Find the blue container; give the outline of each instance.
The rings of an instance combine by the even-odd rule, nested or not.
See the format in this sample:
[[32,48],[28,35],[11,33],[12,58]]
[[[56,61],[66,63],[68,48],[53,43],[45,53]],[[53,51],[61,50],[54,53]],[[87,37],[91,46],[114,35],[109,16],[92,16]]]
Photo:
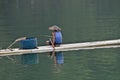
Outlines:
[[57,64],[63,64],[64,62],[64,57],[62,52],[56,52],[56,58]]
[[20,41],[20,48],[23,49],[33,49],[37,48],[37,38],[33,37],[32,38],[28,38],[25,40]]
[[38,64],[39,62],[38,55],[36,53],[33,53],[29,54],[25,54],[21,55],[21,63],[25,65],[27,65]]

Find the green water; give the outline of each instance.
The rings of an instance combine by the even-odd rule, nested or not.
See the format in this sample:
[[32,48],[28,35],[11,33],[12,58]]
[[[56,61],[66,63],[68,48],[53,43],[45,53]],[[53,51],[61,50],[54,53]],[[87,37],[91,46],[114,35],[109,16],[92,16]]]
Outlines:
[[[48,31],[48,27],[55,24],[61,27],[62,28],[63,36],[63,42],[66,43],[79,42],[92,41],[101,40],[118,39],[120,35],[120,9],[119,0],[0,0],[0,46],[1,48],[5,48],[9,45],[17,38],[25,36],[30,37],[34,37],[32,36],[38,37],[38,44],[41,45],[45,45],[45,41],[49,38],[44,37],[40,37],[40,35],[50,35],[50,31]],[[64,52],[64,64],[58,68],[54,67],[53,59],[49,58],[47,54],[38,54],[39,62],[38,64],[30,65],[25,65],[21,64],[20,60],[21,60],[20,56],[13,56],[11,57],[15,60],[12,60],[6,57],[0,57],[0,80],[55,80],[120,80],[120,63],[119,65],[120,57],[119,48],[115,48],[117,49],[106,49],[88,50]],[[16,45],[12,47],[18,47],[18,43]]]

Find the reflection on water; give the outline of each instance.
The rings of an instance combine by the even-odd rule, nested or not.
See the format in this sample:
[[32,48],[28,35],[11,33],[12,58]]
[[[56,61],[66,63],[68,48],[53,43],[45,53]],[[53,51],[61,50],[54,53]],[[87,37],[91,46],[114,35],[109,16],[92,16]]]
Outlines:
[[64,62],[64,57],[62,52],[60,51],[61,52],[56,52],[56,64],[62,65]]
[[[27,53],[29,54],[24,54],[20,56],[21,58],[20,63],[23,65],[30,65],[39,64],[39,58],[37,53],[29,53],[31,54]],[[54,69],[52,70],[56,73],[57,73],[61,72],[61,68],[64,63],[64,57],[63,52],[59,51],[61,52],[55,52],[55,55],[52,57],[51,57],[53,61],[54,65],[53,63],[54,66],[53,67]],[[52,56],[53,52],[52,52],[48,55]],[[12,58],[8,58],[11,59],[12,62],[14,60]],[[46,62],[46,64],[47,64],[47,63]]]
[[[39,62],[43,62],[39,60],[39,56],[42,56],[38,53],[27,53],[29,54],[24,54],[17,56],[6,56],[6,58],[10,60],[13,64],[18,64],[22,65],[26,67],[33,65],[39,64]],[[63,52],[59,51],[61,52],[55,52],[55,55],[52,57],[53,52],[49,52],[51,53],[48,55],[52,56],[49,58],[53,60],[51,61],[54,62],[50,64],[55,65],[53,67],[53,71],[54,73],[58,73],[61,72],[62,65],[64,64],[64,57]],[[47,64],[46,62],[45,64]],[[1,58],[2,60],[2,57]]]
[[64,57],[63,52],[59,51],[61,52],[55,52],[55,55],[53,56],[54,62],[54,72],[57,73],[61,72],[61,68],[64,63]]
[[49,58],[50,56],[52,58],[53,56],[54,63],[55,64],[63,64],[64,63],[64,59],[63,52],[61,51],[57,52],[56,51],[54,56],[53,53],[54,55],[54,52],[50,52],[49,54]]
[[[50,75],[50,72],[55,74],[56,75],[55,78],[59,79],[56,77],[63,76],[61,77],[65,78],[67,74],[67,76],[70,76],[71,80],[78,80],[75,78],[78,78],[82,80],[86,79],[97,80],[110,80],[111,76],[111,74],[114,79],[116,78],[114,77],[118,77],[119,79],[119,62],[120,56],[119,58],[119,53],[115,52],[118,49],[100,49],[102,50],[97,50],[79,51],[73,51],[73,53],[68,52],[64,52],[64,56],[63,57],[63,53],[61,52],[56,53],[55,58],[56,56],[56,64],[54,64],[54,58],[51,59],[50,56],[48,59],[48,54],[36,54],[42,58],[36,58],[36,55],[27,54],[23,56],[24,55],[16,56],[9,56],[9,57],[14,59],[7,59],[6,57],[3,57],[3,60],[0,59],[1,60],[1,64],[5,66],[5,64],[10,64],[11,68],[14,66],[17,73],[22,75],[17,75],[22,77],[23,75],[22,73],[26,71],[26,73],[28,74],[26,75],[31,75],[32,72],[39,75],[40,74],[46,74],[44,75],[48,74],[44,72],[45,69],[47,73],[49,70],[49,74],[47,75]],[[27,72],[29,69],[31,73],[29,73]],[[13,63],[13,60],[16,61],[16,63]],[[66,62],[64,64],[64,58]],[[39,63],[37,63],[36,65],[37,59]],[[24,63],[24,65],[22,61],[26,61]],[[8,71],[10,68],[7,68]],[[18,66],[18,62],[19,60],[19,64]],[[14,70],[14,69],[10,70],[10,71]],[[6,60],[6,61],[2,61],[4,60]],[[32,64],[29,63],[33,62],[32,63]],[[35,64],[33,63],[34,61],[35,63]],[[7,66],[4,68],[5,69]],[[19,71],[16,70],[18,69]],[[2,63],[4,62],[4,64]],[[25,71],[23,71],[24,69]],[[36,76],[35,74],[34,76]],[[102,75],[102,79],[101,77]],[[57,75],[58,74],[60,75]]]
[[[29,3],[31,8],[33,9],[35,5],[35,0],[31,0],[26,3]],[[16,0],[16,8],[20,8],[20,1],[22,0]]]
[[[58,73],[61,72],[61,68],[64,63],[64,57],[63,52],[59,51],[60,52],[51,52],[49,53],[49,57],[51,57],[52,61],[53,59],[54,64],[53,68],[54,67],[53,71],[54,73]],[[55,54],[55,55],[52,54],[56,53]]]
[[29,65],[38,64],[39,62],[39,58],[37,53],[32,53],[28,54],[25,54],[21,55],[21,64],[25,65]]

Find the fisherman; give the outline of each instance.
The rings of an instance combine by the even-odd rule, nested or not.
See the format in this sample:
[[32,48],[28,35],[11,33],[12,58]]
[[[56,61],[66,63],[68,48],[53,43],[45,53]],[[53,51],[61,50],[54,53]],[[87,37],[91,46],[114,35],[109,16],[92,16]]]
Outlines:
[[54,25],[50,27],[49,26],[49,30],[53,31],[52,32],[52,38],[49,40],[45,42],[49,45],[52,45],[52,47],[59,47],[62,43],[62,37],[61,28],[57,27],[59,26]]

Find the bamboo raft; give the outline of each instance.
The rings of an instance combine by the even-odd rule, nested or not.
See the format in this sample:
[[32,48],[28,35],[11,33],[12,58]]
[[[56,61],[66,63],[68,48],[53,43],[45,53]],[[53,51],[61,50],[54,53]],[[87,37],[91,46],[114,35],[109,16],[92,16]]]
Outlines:
[[[59,47],[55,47],[55,51],[57,52],[58,51],[64,51],[79,50],[86,50],[93,49],[108,48],[116,48],[120,47],[120,39],[115,39],[117,40],[111,40],[101,41],[87,42],[77,43],[67,44],[63,44]],[[21,49],[17,48],[9,49],[4,49],[0,50],[0,56],[16,55],[27,54],[33,53],[37,53],[52,52],[54,50],[52,46],[39,46],[35,49]]]

